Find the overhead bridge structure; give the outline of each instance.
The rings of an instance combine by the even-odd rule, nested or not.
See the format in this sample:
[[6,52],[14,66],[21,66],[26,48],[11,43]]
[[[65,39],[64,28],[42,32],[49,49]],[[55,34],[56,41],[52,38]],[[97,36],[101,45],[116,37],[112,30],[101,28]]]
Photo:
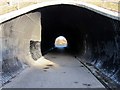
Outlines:
[[109,80],[113,82],[115,86],[120,86],[120,20],[119,13],[105,9],[104,8],[93,5],[87,3],[79,2],[74,0],[62,1],[54,0],[52,1],[44,2],[29,6],[22,9],[5,14],[0,16],[0,44],[1,42],[0,51],[0,58],[1,58],[0,62],[2,70],[1,69],[2,78],[1,80],[3,85],[7,82],[12,78],[16,76],[18,72],[19,72],[28,65],[32,67],[32,66],[37,60],[45,55],[51,51],[55,49],[54,48],[55,39],[60,36],[64,36],[66,39],[68,43],[68,45],[67,49],[69,53],[79,59],[84,63],[87,63],[93,66],[97,69],[101,76],[106,77],[105,79]]

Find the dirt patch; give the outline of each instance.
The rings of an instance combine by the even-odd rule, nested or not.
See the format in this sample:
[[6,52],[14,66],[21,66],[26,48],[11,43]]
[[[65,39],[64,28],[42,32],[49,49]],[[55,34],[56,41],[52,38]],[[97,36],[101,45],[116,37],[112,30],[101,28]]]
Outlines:
[[42,70],[45,72],[47,72],[47,70]]
[[51,58],[55,58],[57,57],[53,57]]
[[80,67],[85,67],[81,65]]
[[67,72],[62,72],[65,73]]
[[91,84],[82,84],[85,86],[91,86]]
[[74,82],[76,84],[80,82]]
[[51,64],[49,64],[45,66],[50,66],[50,67],[54,65]]
[[49,69],[49,67],[45,67],[42,69]]

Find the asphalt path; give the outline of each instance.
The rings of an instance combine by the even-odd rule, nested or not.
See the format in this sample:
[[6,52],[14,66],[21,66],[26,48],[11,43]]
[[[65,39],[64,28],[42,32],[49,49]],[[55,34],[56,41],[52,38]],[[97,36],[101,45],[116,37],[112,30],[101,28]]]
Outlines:
[[45,56],[41,58],[33,64],[33,66],[28,68],[23,71],[18,76],[11,80],[11,82],[5,85],[3,88],[104,88],[104,87],[92,74],[87,68],[74,57],[71,55],[67,53],[63,53],[62,50],[59,52],[54,52],[46,54]]

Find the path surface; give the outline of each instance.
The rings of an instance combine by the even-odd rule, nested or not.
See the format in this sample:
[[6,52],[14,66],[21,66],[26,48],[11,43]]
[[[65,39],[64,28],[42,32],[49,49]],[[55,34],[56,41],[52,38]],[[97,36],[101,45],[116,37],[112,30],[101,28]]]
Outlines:
[[35,63],[33,67],[28,68],[25,70],[19,75],[16,78],[12,79],[12,81],[4,86],[4,88],[104,88],[104,86],[88,71],[82,64],[77,61],[77,59],[72,56],[61,52],[62,53],[50,53],[46,55],[45,55],[44,59],[43,57],[37,61]]

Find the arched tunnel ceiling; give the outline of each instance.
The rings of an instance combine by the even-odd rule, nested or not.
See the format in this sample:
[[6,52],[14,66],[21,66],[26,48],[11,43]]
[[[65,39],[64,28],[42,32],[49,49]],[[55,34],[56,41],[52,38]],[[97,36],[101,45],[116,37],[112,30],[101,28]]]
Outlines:
[[[92,38],[90,39],[94,38],[94,40],[106,40],[114,38],[114,34],[113,27],[110,22],[109,18],[106,17],[96,13],[84,8],[79,7],[72,5],[62,4],[64,5],[55,5],[42,8],[37,11],[39,11],[41,12],[41,16],[42,30],[42,37],[45,37],[43,38],[42,39],[42,43],[45,43],[42,50],[44,51],[45,47],[47,50],[47,46],[49,49],[55,46],[54,45],[55,38],[61,35],[65,36],[68,41],[68,47],[73,48],[75,50],[79,50],[78,47],[83,49],[85,45],[83,45],[83,39],[87,37],[88,35],[90,36],[89,39]],[[78,43],[76,40],[78,40],[79,39]],[[108,26],[109,23],[109,28]],[[104,28],[106,27],[107,29]]]

